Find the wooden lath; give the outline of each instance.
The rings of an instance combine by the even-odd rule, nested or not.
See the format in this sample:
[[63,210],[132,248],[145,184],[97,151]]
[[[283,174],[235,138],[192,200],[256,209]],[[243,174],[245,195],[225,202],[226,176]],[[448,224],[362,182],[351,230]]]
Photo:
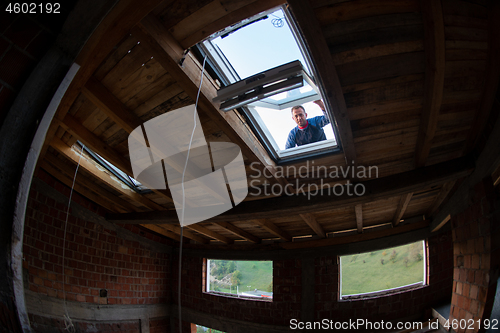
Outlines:
[[131,189],[127,189],[116,180],[106,173],[98,169],[97,166],[88,161],[84,158],[80,158],[66,143],[56,137],[54,137],[51,142],[51,146],[55,148],[58,152],[62,154],[71,161],[76,164],[80,164],[80,166],[92,174],[98,179],[131,200],[132,200],[152,210],[166,210],[165,208],[137,193]]
[[323,97],[326,104],[330,105],[330,109],[334,116],[338,131],[340,137],[338,138],[341,143],[345,156],[345,160],[348,165],[357,163],[356,153],[350,121],[347,113],[347,109],[338,75],[327,44],[322,33],[318,20],[308,1],[296,0],[288,1],[292,13],[306,43],[316,71],[317,78],[325,93]]
[[[189,55],[184,58],[184,50],[180,45],[170,34],[156,17],[150,15],[141,22],[140,29],[134,29],[134,33],[141,37],[141,40],[151,48],[151,52],[155,58],[176,80],[186,93],[195,101],[198,93],[198,88],[201,78],[202,66],[198,63]],[[213,81],[209,77],[205,77],[201,86],[201,92],[198,105],[199,110],[207,114],[211,119],[229,138],[234,143],[238,144],[247,158],[260,164],[260,169],[267,167],[273,175],[275,180],[284,186],[287,184],[285,179],[276,175],[275,164],[271,159],[261,144],[250,130],[234,112],[223,112],[218,109],[218,105],[213,103],[212,100],[216,95],[216,87]],[[184,59],[181,66],[179,65],[180,59]]]
[[[74,190],[92,201],[97,203],[109,211],[121,213],[129,211],[138,211],[138,209],[129,202],[117,196],[98,185],[86,177],[81,174],[77,176],[74,186]],[[73,186],[73,181],[75,170],[48,152],[45,159],[40,162],[40,167],[46,171],[55,178],[70,188]]]
[[323,228],[317,221],[315,217],[311,214],[299,214],[300,216],[316,234],[322,238],[326,238],[326,234]]
[[266,219],[257,219],[252,221],[255,222],[255,223],[272,234],[288,242],[292,242],[292,237],[284,230],[278,227],[273,223]]
[[392,223],[394,227],[398,225],[404,214],[413,195],[413,192],[411,192],[401,196],[396,212],[392,221]]
[[[211,218],[206,222],[217,222],[222,221],[229,222],[279,217],[324,211],[366,203],[376,200],[404,195],[411,192],[420,191],[430,187],[439,185],[469,175],[473,168],[473,159],[469,156],[418,169],[381,178],[364,181],[365,195],[359,196],[353,195],[349,196],[345,190],[343,195],[339,196],[332,193],[325,193],[320,196],[311,196],[308,201],[305,196],[289,196],[242,202],[231,210]],[[109,215],[108,219],[116,222],[123,221],[127,223],[154,223],[155,219],[158,223],[177,224],[178,219],[175,212],[146,212],[140,213]]]
[[253,243],[260,243],[261,239],[242,229],[237,227],[230,223],[221,221],[216,223],[219,226],[232,233],[237,236],[242,238]]
[[441,0],[422,0],[421,3],[424,22],[424,27],[425,37],[424,42],[426,58],[424,97],[423,107],[417,142],[415,163],[417,168],[425,165],[430,151],[432,141],[435,136],[439,112],[442,104],[445,70],[445,36]]
[[359,204],[355,206],[356,222],[357,228],[357,232],[359,233],[363,233],[363,211],[362,204]]

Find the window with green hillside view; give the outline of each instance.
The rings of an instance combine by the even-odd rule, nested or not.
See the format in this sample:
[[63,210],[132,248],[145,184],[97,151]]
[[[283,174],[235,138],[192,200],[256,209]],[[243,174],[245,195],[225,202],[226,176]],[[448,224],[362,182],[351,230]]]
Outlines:
[[350,255],[340,256],[340,262],[341,298],[349,298],[355,296],[371,296],[372,293],[385,293],[391,290],[397,290],[401,288],[414,286],[417,287],[425,284],[426,265],[425,254],[425,241],[418,241],[418,242],[381,250]]
[[207,259],[206,290],[208,292],[227,294],[232,294],[237,297],[263,299],[272,300],[273,290],[273,274],[272,261],[243,261],[217,260]]
[[196,327],[196,333],[225,333],[225,332],[218,330],[206,327],[200,325],[194,324]]

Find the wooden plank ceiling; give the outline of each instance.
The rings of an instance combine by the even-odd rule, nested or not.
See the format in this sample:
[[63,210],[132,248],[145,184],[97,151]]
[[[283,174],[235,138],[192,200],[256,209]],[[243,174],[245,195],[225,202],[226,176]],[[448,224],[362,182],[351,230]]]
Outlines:
[[[325,95],[323,100],[331,106],[338,129],[343,152],[314,159],[316,167],[377,166],[378,176],[371,179],[346,178],[352,183],[361,182],[367,190],[363,196],[327,195],[310,197],[251,195],[234,209],[204,222],[186,227],[183,234],[189,243],[199,246],[269,243],[274,242],[285,248],[334,244],[328,240],[343,237],[340,243],[378,237],[371,230],[390,228],[393,233],[424,227],[453,190],[457,182],[473,170],[468,154],[478,149],[478,139],[489,117],[498,110],[497,92],[499,73],[498,10],[492,10],[494,3],[486,0],[469,1],[449,0],[352,0],[290,0],[287,5],[307,45]],[[76,166],[80,162],[75,190],[109,211],[108,219],[120,223],[134,223],[178,241],[180,230],[170,192],[162,189],[142,195],[127,188],[85,154],[80,158],[80,150],[75,144],[78,140],[132,177],[127,140],[129,133],[147,120],[195,102],[201,75],[201,65],[189,48],[214,33],[241,20],[285,3],[280,0],[201,1],[189,0],[149,0],[140,2],[122,0],[97,29],[77,60],[81,68],[64,97],[49,131],[38,166],[70,187]],[[310,174],[304,177],[284,176],[236,110],[224,114],[212,100],[219,88],[214,78],[206,74],[202,85],[198,112],[207,141],[233,142],[241,146],[248,176],[263,189],[266,181],[271,185],[326,183],[332,186],[347,181]],[[272,176],[266,179],[261,173],[265,167]],[[307,164],[306,160],[291,165],[298,168]],[[259,170],[249,166],[258,161]]]

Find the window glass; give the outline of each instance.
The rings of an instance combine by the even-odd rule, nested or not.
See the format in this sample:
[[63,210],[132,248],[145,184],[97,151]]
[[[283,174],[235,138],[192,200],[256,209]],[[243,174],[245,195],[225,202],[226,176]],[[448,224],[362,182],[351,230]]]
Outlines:
[[214,292],[224,294],[231,294],[238,297],[272,300],[273,290],[273,284],[272,280],[273,274],[272,261],[241,261],[219,260],[213,260],[209,259],[207,262],[207,275],[206,288],[207,292]]
[[341,298],[354,295],[365,295],[373,293],[385,292],[409,286],[419,286],[424,284],[425,278],[426,261],[425,258],[425,241],[419,241],[417,242],[387,249],[344,256],[340,256],[341,266]]

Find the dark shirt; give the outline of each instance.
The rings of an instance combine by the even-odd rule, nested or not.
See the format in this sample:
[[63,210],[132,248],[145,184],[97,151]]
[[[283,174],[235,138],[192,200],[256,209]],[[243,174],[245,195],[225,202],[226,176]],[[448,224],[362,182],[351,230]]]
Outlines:
[[287,149],[297,146],[299,146],[319,141],[326,140],[326,136],[322,127],[326,125],[330,122],[327,116],[323,115],[324,116],[318,116],[308,119],[307,118],[308,123],[307,128],[301,129],[297,126],[293,129],[289,133],[285,147]]

